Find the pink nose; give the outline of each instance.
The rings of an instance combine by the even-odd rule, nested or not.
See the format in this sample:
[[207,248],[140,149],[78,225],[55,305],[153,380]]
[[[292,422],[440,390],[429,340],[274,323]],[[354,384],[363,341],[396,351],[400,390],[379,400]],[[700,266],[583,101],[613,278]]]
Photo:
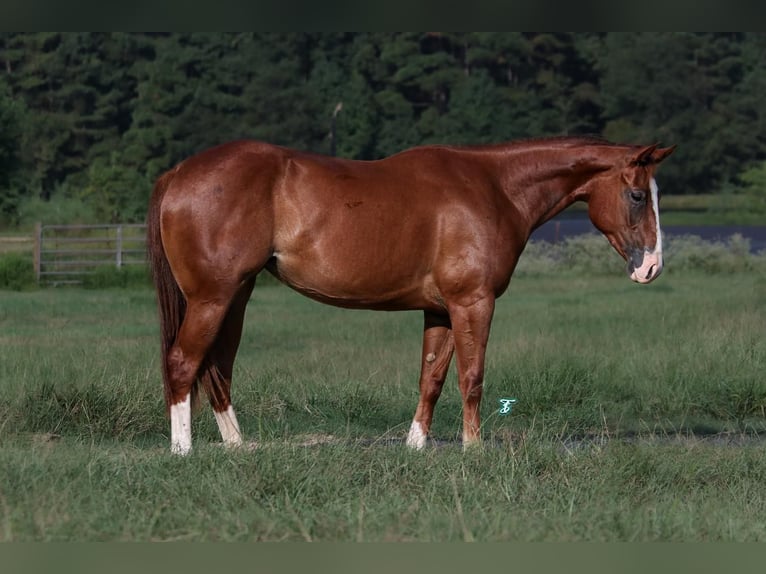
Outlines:
[[630,275],[631,279],[636,282],[642,284],[646,284],[651,282],[657,278],[661,274],[663,267],[662,263],[660,260],[659,262],[651,263],[645,266],[633,269]]

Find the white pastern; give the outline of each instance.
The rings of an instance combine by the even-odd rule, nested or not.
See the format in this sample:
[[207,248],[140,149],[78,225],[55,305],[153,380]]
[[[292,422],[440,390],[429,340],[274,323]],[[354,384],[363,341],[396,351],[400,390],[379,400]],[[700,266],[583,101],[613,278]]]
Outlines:
[[171,406],[170,408],[171,428],[171,452],[180,455],[188,455],[191,451],[191,411],[190,394],[184,400]]
[[406,441],[408,447],[418,450],[422,450],[426,445],[427,434],[423,432],[422,425],[418,422],[413,420]]
[[658,187],[654,178],[652,178],[650,183],[651,201],[651,206],[654,216],[655,224],[656,240],[654,248],[645,252],[642,266],[634,270],[631,275],[631,279],[640,283],[649,283],[661,274],[663,267],[663,257],[662,236],[659,218],[659,206]]
[[242,436],[233,407],[230,405],[227,410],[222,412],[214,411],[215,418],[217,422],[222,438],[224,445],[231,447],[242,446]]

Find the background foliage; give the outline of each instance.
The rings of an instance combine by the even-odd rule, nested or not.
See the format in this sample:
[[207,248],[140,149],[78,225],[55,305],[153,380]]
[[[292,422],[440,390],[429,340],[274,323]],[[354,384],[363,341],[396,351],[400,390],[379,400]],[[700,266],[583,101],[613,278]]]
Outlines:
[[[83,220],[142,221],[151,182],[160,172],[190,154],[219,143],[244,137],[359,159],[376,159],[413,145],[432,142],[475,143],[558,134],[600,134],[615,141],[681,143],[673,161],[663,168],[663,188],[666,193],[695,194],[743,187],[758,194],[766,157],[766,107],[761,96],[766,89],[766,35],[753,33],[290,33],[4,33],[0,33],[0,223],[18,225],[53,202],[71,218]],[[331,118],[341,102],[334,126]]]

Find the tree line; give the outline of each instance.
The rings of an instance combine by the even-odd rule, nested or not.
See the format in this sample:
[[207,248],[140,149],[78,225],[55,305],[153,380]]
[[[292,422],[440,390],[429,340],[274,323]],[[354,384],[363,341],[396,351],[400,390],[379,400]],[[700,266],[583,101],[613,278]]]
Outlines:
[[549,135],[596,134],[617,142],[680,144],[674,158],[663,167],[661,183],[664,193],[687,194],[715,192],[764,180],[766,153],[766,35],[754,33],[119,33],[4,33],[0,33],[0,217],[7,226],[56,209],[59,217],[119,221],[142,221],[152,182],[159,173],[190,154],[232,139],[249,138],[356,159],[376,159],[422,143],[473,144]]

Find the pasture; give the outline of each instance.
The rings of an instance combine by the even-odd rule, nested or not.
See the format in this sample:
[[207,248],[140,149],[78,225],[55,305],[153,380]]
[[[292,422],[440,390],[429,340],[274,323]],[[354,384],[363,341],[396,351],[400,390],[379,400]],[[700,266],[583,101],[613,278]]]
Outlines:
[[[194,452],[187,458],[171,457],[161,388],[154,295],[150,289],[52,289],[0,294],[0,541],[195,540],[248,541],[509,541],[766,541],[766,459],[762,437],[766,429],[766,277],[761,270],[709,274],[673,271],[672,260],[664,276],[651,286],[634,286],[624,274],[519,274],[498,304],[489,345],[483,404],[483,446],[463,453],[460,443],[461,403],[453,368],[437,407],[432,432],[437,440],[421,453],[402,445],[416,405],[422,314],[349,311],[322,306],[277,285],[257,286],[247,311],[245,331],[234,375],[233,399],[249,448],[228,452],[216,444],[220,437],[208,404],[194,417]],[[511,415],[498,414],[499,398],[517,398]]]

